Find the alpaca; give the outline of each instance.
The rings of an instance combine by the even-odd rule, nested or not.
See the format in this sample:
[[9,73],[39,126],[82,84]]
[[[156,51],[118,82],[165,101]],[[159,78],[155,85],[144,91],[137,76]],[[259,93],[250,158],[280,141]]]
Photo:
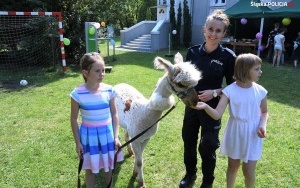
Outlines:
[[[195,67],[195,66],[188,62],[183,62],[183,58],[181,54],[177,53],[174,59],[175,65],[165,59],[157,56],[154,61],[156,68],[164,68],[166,73],[163,77],[158,80],[156,87],[148,101],[140,92],[130,85],[123,83],[115,85],[116,95],[116,102],[120,125],[124,130],[126,142],[152,125],[161,117],[163,111],[171,108],[174,104],[174,98],[172,94],[177,95],[183,101],[185,105],[191,106],[195,106],[198,101],[198,97],[194,87],[201,78],[201,74]],[[144,134],[131,143],[127,148],[130,155],[135,155],[135,158],[133,174],[134,177],[138,176],[138,187],[143,188],[145,187],[143,171],[143,159],[142,161],[143,152],[149,140],[156,132],[158,128],[158,123]]]

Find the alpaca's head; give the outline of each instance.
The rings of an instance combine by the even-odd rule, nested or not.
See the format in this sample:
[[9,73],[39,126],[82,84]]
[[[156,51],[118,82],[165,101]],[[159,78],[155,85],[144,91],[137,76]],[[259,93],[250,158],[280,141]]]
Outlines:
[[165,59],[160,57],[156,57],[154,61],[156,67],[159,68],[165,68],[166,72],[165,78],[166,77],[167,79],[169,84],[168,85],[169,90],[180,98],[181,98],[185,105],[190,106],[195,106],[197,103],[199,99],[197,94],[194,88],[194,86],[196,86],[198,82],[201,78],[201,71],[197,70],[195,66],[189,62],[184,62],[181,54],[178,52],[175,56],[174,60],[175,64],[173,64],[167,60]]

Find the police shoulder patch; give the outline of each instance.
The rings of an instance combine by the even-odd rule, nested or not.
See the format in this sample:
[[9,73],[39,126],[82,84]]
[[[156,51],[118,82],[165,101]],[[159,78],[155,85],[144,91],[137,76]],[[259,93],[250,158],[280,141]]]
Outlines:
[[202,44],[199,44],[192,46],[187,49],[198,48],[201,46],[201,45]]
[[233,57],[236,57],[236,54],[230,49],[226,47],[223,49],[230,53]]

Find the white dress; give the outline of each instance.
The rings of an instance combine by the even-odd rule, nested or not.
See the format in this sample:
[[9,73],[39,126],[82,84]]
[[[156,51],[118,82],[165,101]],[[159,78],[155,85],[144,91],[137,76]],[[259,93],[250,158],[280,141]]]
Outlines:
[[281,41],[284,37],[285,36],[281,34],[277,34],[274,38],[275,45],[274,46],[274,50],[282,50],[283,48]]
[[233,159],[239,159],[246,163],[250,160],[253,161],[260,159],[262,152],[262,147],[263,139],[259,137],[257,133],[258,127],[260,120],[261,112],[260,107],[262,99],[267,95],[267,90],[260,85],[254,82],[251,88],[241,88],[235,82],[223,89],[223,93],[229,98],[229,116],[223,137],[221,145],[220,153],[228,156]]

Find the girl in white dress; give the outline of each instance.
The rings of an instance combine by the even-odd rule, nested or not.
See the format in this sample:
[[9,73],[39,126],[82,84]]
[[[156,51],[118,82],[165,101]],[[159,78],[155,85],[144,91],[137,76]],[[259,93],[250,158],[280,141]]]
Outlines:
[[285,45],[284,47],[285,38],[284,34],[285,32],[285,28],[281,28],[278,33],[274,38],[274,44],[275,42],[274,49],[273,65],[274,67],[276,62],[277,67],[279,67],[279,63],[281,58],[282,53],[285,52]]
[[199,102],[195,108],[200,110],[204,109],[211,117],[217,120],[221,118],[228,104],[229,104],[229,116],[222,141],[220,153],[228,156],[228,164],[226,177],[227,181],[227,188],[233,188],[239,167],[242,160],[242,168],[245,179],[245,188],[253,188],[255,183],[255,170],[257,162],[261,156],[263,139],[266,135],[266,126],[268,117],[267,102],[267,90],[256,82],[262,74],[261,67],[262,61],[258,56],[251,54],[240,54],[236,60],[234,74],[236,81],[222,90],[223,93],[216,109],[211,108],[210,106],[203,102]]

